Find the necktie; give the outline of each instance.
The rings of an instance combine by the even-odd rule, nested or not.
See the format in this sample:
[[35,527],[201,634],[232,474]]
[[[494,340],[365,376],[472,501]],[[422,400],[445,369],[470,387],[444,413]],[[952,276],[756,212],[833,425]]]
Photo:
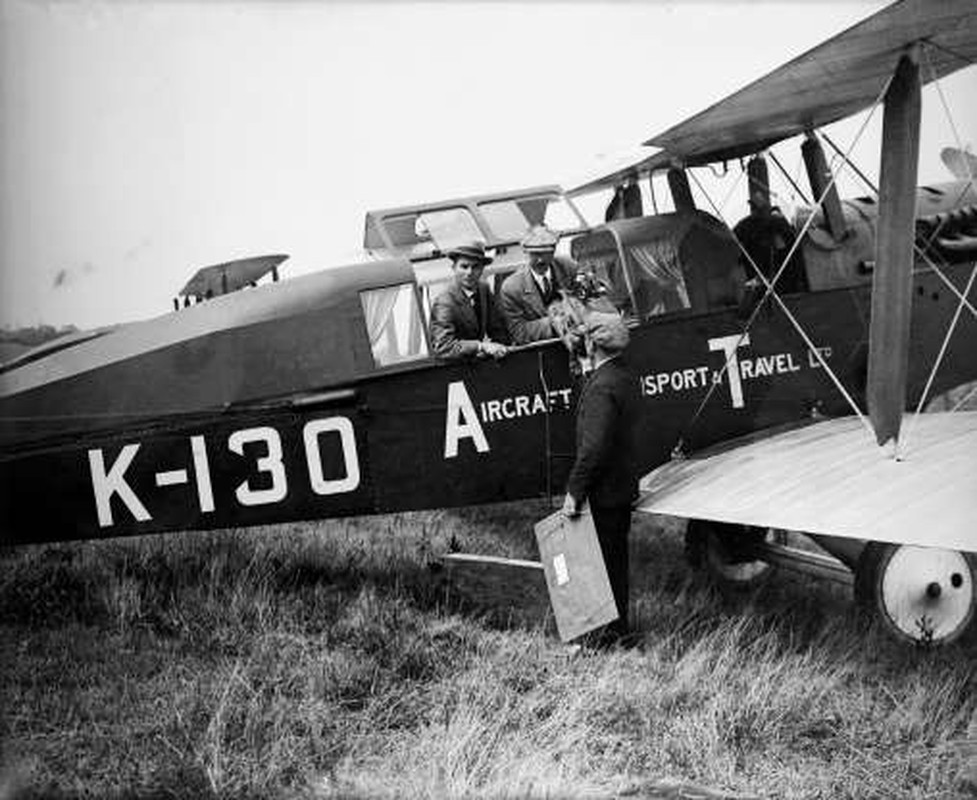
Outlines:
[[542,279],[542,291],[544,304],[550,303],[551,295],[551,289],[552,289],[549,278],[544,275]]
[[478,327],[480,337],[483,333],[482,316],[482,312],[479,294],[480,293],[476,292],[472,295],[472,305]]

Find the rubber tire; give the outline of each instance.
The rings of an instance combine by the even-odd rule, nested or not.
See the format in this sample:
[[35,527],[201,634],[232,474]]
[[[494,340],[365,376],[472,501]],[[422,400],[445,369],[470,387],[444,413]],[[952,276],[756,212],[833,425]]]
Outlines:
[[[854,591],[856,602],[864,611],[879,621],[888,635],[896,641],[924,646],[942,646],[956,640],[972,627],[977,616],[977,597],[972,600],[969,619],[949,635],[937,640],[913,637],[897,626],[885,609],[882,596],[882,583],[887,565],[901,546],[883,542],[871,541],[866,545],[859,558],[855,571]],[[977,587],[977,557],[970,554],[963,554],[971,571],[971,587]]]

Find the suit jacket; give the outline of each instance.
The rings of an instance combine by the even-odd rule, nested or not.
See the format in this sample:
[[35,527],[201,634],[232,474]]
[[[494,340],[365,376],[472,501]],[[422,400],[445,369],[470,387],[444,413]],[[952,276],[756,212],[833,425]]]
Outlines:
[[567,491],[579,504],[586,498],[592,506],[605,508],[629,506],[637,496],[637,474],[635,436],[639,399],[636,381],[621,358],[617,357],[602,364],[588,376],[578,402],[576,421],[576,458],[568,480]]
[[478,289],[478,297],[484,323],[480,326],[471,302],[459,284],[454,281],[433,301],[430,326],[435,356],[447,359],[473,357],[478,353],[479,343],[487,335],[490,340],[504,344],[510,342],[506,326],[486,285],[480,282]]
[[[519,345],[534,341],[553,338],[558,335],[552,326],[540,291],[527,264],[511,275],[504,281],[500,291],[500,304],[513,344]],[[552,268],[554,299],[559,297],[557,290],[561,288],[568,289],[572,287],[574,272],[573,267],[562,261],[554,260]]]

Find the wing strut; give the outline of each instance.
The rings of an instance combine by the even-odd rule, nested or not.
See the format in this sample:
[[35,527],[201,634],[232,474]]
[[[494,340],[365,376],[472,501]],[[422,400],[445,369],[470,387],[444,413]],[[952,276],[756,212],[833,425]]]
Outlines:
[[[788,265],[797,247],[799,247],[816,216],[815,211],[821,209],[837,178],[837,173],[832,172],[820,196],[816,198],[815,207],[805,222],[779,268],[771,280],[760,270],[737,237],[732,235],[743,256],[765,288],[765,293],[754,309],[745,325],[739,341],[744,339],[757,316],[764,301],[770,296],[779,306],[846,401],[870,437],[875,434],[873,427],[829,364],[773,288]],[[851,151],[860,139],[878,106],[888,94],[893,78],[890,76],[878,94],[869,113],[852,141],[849,152],[844,154],[839,170],[848,160]],[[716,216],[732,230],[721,211],[699,181],[692,170],[687,173],[692,177],[700,191],[710,204]],[[714,381],[694,413],[688,426],[694,424],[711,397],[718,383]],[[682,443],[681,438],[676,449],[681,451]],[[728,360],[721,374],[730,366]]]
[[885,97],[884,106],[880,176],[880,202],[876,246],[876,267],[874,272],[869,343],[868,377],[866,395],[870,419],[879,445],[883,445],[891,439],[897,444],[906,395],[912,291],[913,248],[915,237],[915,207],[921,104],[921,96],[917,46],[900,60]]

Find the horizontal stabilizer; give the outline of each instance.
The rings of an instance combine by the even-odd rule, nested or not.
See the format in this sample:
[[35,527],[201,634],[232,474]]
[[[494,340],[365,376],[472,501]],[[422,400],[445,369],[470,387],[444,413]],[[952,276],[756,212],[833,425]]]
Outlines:
[[689,518],[697,518],[861,539],[977,552],[977,534],[972,523],[977,516],[977,494],[974,490],[974,477],[977,473],[977,412],[929,413],[903,423],[907,433],[905,459],[896,462],[876,446],[856,417],[832,419],[738,445],[734,442],[685,460],[669,462],[643,478],[638,510]]

